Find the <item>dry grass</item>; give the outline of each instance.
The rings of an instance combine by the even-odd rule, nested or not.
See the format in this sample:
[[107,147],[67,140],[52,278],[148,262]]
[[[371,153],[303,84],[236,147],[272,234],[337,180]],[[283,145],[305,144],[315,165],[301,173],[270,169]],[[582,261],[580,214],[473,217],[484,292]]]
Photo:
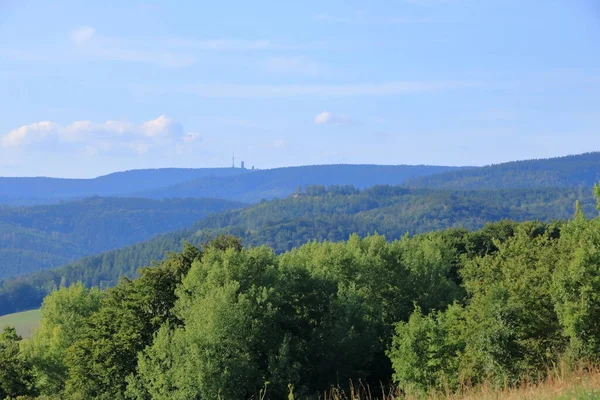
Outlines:
[[517,387],[498,388],[488,384],[484,384],[468,388],[463,388],[457,393],[431,393],[425,396],[411,395],[402,395],[397,392],[390,392],[384,396],[374,396],[367,386],[360,384],[352,386],[348,393],[334,387],[329,393],[324,394],[320,399],[327,400],[556,400],[583,400],[600,399],[600,369],[592,366],[581,367],[574,369],[569,369],[562,365],[561,366],[548,370],[547,377],[539,383],[524,381]]

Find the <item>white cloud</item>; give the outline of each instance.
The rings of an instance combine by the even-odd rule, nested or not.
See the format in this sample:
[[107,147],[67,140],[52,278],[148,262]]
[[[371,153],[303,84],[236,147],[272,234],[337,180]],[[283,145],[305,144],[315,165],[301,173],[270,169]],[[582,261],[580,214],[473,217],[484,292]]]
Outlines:
[[5,147],[17,146],[41,139],[49,135],[56,130],[57,126],[56,124],[50,121],[41,121],[29,125],[25,125],[11,131],[2,137],[2,145]]
[[275,72],[299,74],[314,75],[318,74],[321,69],[318,63],[305,56],[296,56],[286,57],[283,56],[279,57],[270,57],[267,61],[266,65],[269,70]]
[[480,83],[468,81],[398,81],[396,82],[330,85],[324,84],[302,85],[249,85],[227,84],[205,84],[158,87],[154,89],[150,87],[139,87],[140,91],[146,94],[157,93],[188,93],[207,98],[240,98],[244,99],[267,98],[284,98],[304,96],[327,97],[374,96],[397,95],[403,95],[434,92],[479,87]]
[[128,151],[137,154],[144,154],[155,148],[165,148],[165,146],[175,146],[182,143],[191,144],[199,139],[198,133],[191,133],[185,134],[182,125],[176,121],[163,115],[155,119],[138,124],[125,121],[119,121],[111,120],[100,123],[89,121],[77,121],[64,125],[49,121],[38,122],[15,129],[0,137],[0,144],[6,148],[16,148],[35,145],[40,145],[47,149],[54,146],[59,149],[78,149],[88,154],[95,154],[112,151]]
[[129,146],[135,151],[136,154],[141,155],[142,155],[148,152],[150,148],[150,146],[146,143],[133,143]]
[[179,135],[183,133],[183,128],[181,124],[174,120],[163,115],[155,119],[145,122],[141,125],[140,130],[143,134],[149,137],[155,137],[164,135],[168,136]]
[[352,119],[348,115],[342,114],[338,114],[327,111],[325,111],[315,115],[314,122],[319,125],[336,124],[347,124],[352,122]]
[[84,27],[74,30],[71,34],[71,39],[74,43],[78,44],[82,44],[92,38],[96,32],[94,28],[90,27]]

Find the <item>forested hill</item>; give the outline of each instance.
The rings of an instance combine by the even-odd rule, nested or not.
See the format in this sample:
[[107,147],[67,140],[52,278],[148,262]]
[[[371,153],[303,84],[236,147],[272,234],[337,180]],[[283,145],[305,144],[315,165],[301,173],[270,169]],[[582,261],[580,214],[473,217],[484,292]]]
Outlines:
[[317,165],[263,170],[253,170],[238,168],[215,168],[181,169],[175,168],[136,170],[115,173],[92,179],[65,179],[38,177],[34,178],[16,178],[0,177],[0,204],[13,205],[25,205],[48,204],[94,196],[116,196],[160,199],[167,198],[222,198],[236,201],[255,202],[265,199],[288,196],[299,186],[318,184],[330,185],[337,184],[350,184],[361,188],[378,184],[401,184],[410,179],[454,170],[457,167],[399,165],[395,166],[357,165]]
[[256,171],[246,174],[227,177],[210,176],[164,188],[136,193],[136,196],[154,198],[171,198],[204,197],[219,198],[247,202],[258,202],[264,199],[283,198],[288,196],[295,192],[297,188],[309,185],[351,185],[361,189],[379,184],[390,185],[400,185],[411,179],[461,169],[456,167],[400,165],[396,166],[376,165],[317,165],[311,166],[288,167]]
[[234,168],[165,168],[161,169],[148,169],[119,172],[91,179],[68,179],[41,177],[0,177],[0,204],[17,205],[27,205],[55,203],[60,201],[95,196],[110,196],[125,195],[136,192],[164,187],[207,176],[230,176],[244,174],[249,170]]
[[120,172],[92,179],[20,178],[0,177],[0,204],[19,205],[47,204],[93,196],[115,196],[159,199],[170,198],[218,198],[252,203],[266,199],[283,198],[292,194],[300,187],[311,185],[352,185],[358,188],[364,188],[380,184],[453,189],[489,189],[555,187],[590,187],[600,180],[600,153],[588,153],[579,155],[548,159],[519,161],[476,168],[414,165],[322,165],[291,167],[262,170],[251,170],[239,168],[161,169],[139,170]]
[[511,188],[560,187],[591,187],[600,181],[600,152],[593,152],[577,155],[554,158],[510,162],[482,167],[452,171],[431,176],[420,177],[407,182],[410,187],[424,187],[454,189],[488,189]]
[[600,328],[598,323],[600,282],[598,263],[600,218],[587,219],[578,211],[570,221],[548,224],[533,221],[520,223],[499,222],[475,231],[451,229],[389,241],[378,235],[360,239],[356,234],[343,243],[310,243],[279,256],[267,247],[244,249],[235,237],[220,235],[201,249],[189,246],[151,268],[143,268],[136,280],[123,280],[112,290],[87,289],[78,284],[52,292],[42,303],[40,326],[28,340],[22,340],[11,327],[0,333],[0,398],[15,399],[319,399],[597,399]]
[[199,219],[216,212],[220,212],[244,206],[244,204],[218,199],[195,199],[159,201],[146,199],[95,197],[62,204],[27,207],[0,207],[0,278],[33,272],[47,268],[59,266],[84,256],[125,246],[150,238],[157,234],[189,226]]
[[219,233],[231,233],[241,237],[245,245],[255,246],[266,244],[281,252],[313,240],[346,240],[353,232],[363,236],[377,232],[395,240],[408,232],[417,233],[452,227],[476,228],[484,226],[488,222],[510,219],[517,221],[566,219],[572,216],[576,199],[580,199],[587,216],[596,215],[591,189],[554,189],[471,191],[434,190],[379,186],[360,191],[350,187],[333,187],[328,190],[318,185],[288,198],[260,203],[249,208],[212,215],[200,221],[191,228],[172,232],[135,245],[85,258],[66,266],[33,274],[24,278],[4,282],[0,291],[0,314],[38,306],[45,294],[58,285],[80,281],[89,286],[113,286],[121,276],[134,277],[138,267],[163,258],[166,251],[180,251],[185,241],[197,245]]

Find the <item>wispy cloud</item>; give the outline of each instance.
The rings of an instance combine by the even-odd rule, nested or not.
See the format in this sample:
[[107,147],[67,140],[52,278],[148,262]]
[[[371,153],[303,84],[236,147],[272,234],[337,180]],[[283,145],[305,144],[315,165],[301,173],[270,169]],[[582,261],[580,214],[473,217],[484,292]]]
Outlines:
[[348,124],[352,123],[352,119],[348,115],[344,114],[334,113],[328,111],[324,111],[316,115],[314,119],[315,124],[320,125],[333,125]]
[[325,47],[326,43],[319,41],[300,43],[292,43],[280,42],[267,39],[228,39],[224,38],[202,39],[178,38],[167,38],[159,40],[161,44],[171,49],[191,50],[202,51],[256,51],[275,50],[279,51],[290,50],[300,50],[321,49]]
[[78,46],[74,49],[77,56],[91,59],[113,61],[132,62],[152,64],[163,67],[183,67],[191,65],[196,62],[196,57],[189,53],[177,51],[172,51],[168,48],[164,47],[157,47],[153,44],[126,40],[118,38],[107,37],[96,33],[95,29],[90,27],[75,29],[71,34],[71,40]]
[[268,40],[244,40],[222,39],[207,39],[203,40],[185,39],[180,38],[176,39],[162,39],[163,44],[168,47],[192,50],[208,51],[212,50],[229,51],[241,51],[264,50],[277,48],[279,46]]
[[68,40],[71,46],[59,46],[55,48],[21,49],[0,48],[0,56],[8,60],[22,62],[71,62],[79,60],[109,61],[148,64],[160,67],[173,68],[189,67],[195,64],[205,52],[253,52],[303,50],[321,48],[325,45],[317,42],[299,44],[279,43],[265,39],[248,40],[244,39],[213,38],[209,39],[179,38],[168,38],[154,37],[133,39],[106,35],[89,26],[82,26],[71,31]]
[[103,152],[119,150],[120,151],[127,150],[139,154],[143,154],[154,148],[158,148],[168,145],[189,144],[200,140],[200,135],[194,132],[185,134],[182,125],[178,122],[163,115],[155,119],[138,124],[125,121],[119,121],[111,120],[99,123],[85,120],[73,122],[67,125],[63,125],[50,121],[42,121],[22,126],[11,131],[0,137],[0,144],[5,148],[20,148],[32,146],[56,147],[73,149],[95,154]]
[[322,68],[317,62],[305,56],[291,56],[289,57],[281,56],[279,57],[269,57],[266,63],[266,66],[269,71],[281,73],[286,73],[310,75],[316,75],[320,73]]
[[413,4],[421,6],[433,6],[451,3],[451,2],[455,2],[457,0],[403,0],[407,3]]
[[71,33],[71,40],[77,44],[81,44],[89,40],[95,33],[95,29],[90,27],[83,27],[75,30]]
[[437,22],[438,19],[431,17],[419,17],[397,16],[384,16],[362,15],[362,14],[346,16],[336,16],[325,14],[319,14],[314,16],[315,20],[332,23],[360,25],[384,25],[407,24],[413,24]]
[[272,143],[272,147],[275,149],[281,149],[286,147],[287,145],[286,141],[282,139],[277,139]]
[[382,83],[335,84],[281,85],[200,84],[181,85],[160,87],[138,87],[133,89],[145,94],[182,93],[192,94],[207,98],[240,98],[245,99],[267,98],[312,97],[336,97],[371,96],[404,95],[445,91],[452,90],[474,88],[482,86],[480,82],[466,81],[395,81]]

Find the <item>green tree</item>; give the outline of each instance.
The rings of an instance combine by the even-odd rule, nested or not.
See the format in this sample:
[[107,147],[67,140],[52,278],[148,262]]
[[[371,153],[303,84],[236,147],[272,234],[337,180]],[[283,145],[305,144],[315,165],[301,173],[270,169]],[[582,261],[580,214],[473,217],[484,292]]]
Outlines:
[[107,295],[102,301],[100,309],[88,318],[83,329],[81,339],[68,349],[67,356],[67,364],[69,371],[65,392],[71,398],[123,399],[127,383],[126,378],[136,370],[138,353],[152,343],[154,335],[163,324],[176,324],[180,322],[172,310],[176,298],[175,289],[195,259],[200,258],[200,252],[194,246],[186,246],[182,254],[172,254],[161,264],[152,268],[144,268],[140,270],[140,277],[132,281],[125,279],[116,287],[109,290]]
[[68,372],[65,357],[68,348],[74,343],[81,338],[85,320],[99,308],[103,293],[96,288],[89,290],[79,283],[67,288],[61,288],[47,296],[44,300],[41,310],[42,319],[39,327],[31,338],[23,343],[23,353],[32,364],[36,386],[42,395],[56,395],[62,392]]
[[600,268],[600,218],[588,221],[583,218],[577,218],[564,227],[560,242],[560,251],[562,256],[553,277],[553,297],[558,315],[566,336],[570,338],[569,353],[570,358],[583,358],[596,361],[600,359]]
[[19,344],[22,338],[16,332],[14,328],[6,326],[0,335],[0,399],[20,396],[35,395],[34,379],[31,373],[31,365],[22,355]]
[[435,312],[425,316],[418,306],[407,322],[397,323],[391,348],[387,353],[392,362],[394,370],[393,378],[396,384],[407,392],[416,393],[424,393],[431,389],[444,390],[455,390],[461,381],[460,372],[461,355],[465,348],[465,342],[464,329],[466,320],[464,310],[459,304],[454,304],[444,312]]
[[524,375],[535,375],[537,371],[556,361],[564,348],[564,340],[551,295],[552,277],[558,258],[557,241],[550,226],[544,234],[531,230],[531,225],[523,224],[516,230],[515,235],[503,243],[497,243],[498,252],[468,262],[462,272],[464,283],[470,297],[467,307],[467,343],[463,362],[464,374],[474,382],[488,378],[494,378],[501,382],[507,379],[509,383],[514,383]]

